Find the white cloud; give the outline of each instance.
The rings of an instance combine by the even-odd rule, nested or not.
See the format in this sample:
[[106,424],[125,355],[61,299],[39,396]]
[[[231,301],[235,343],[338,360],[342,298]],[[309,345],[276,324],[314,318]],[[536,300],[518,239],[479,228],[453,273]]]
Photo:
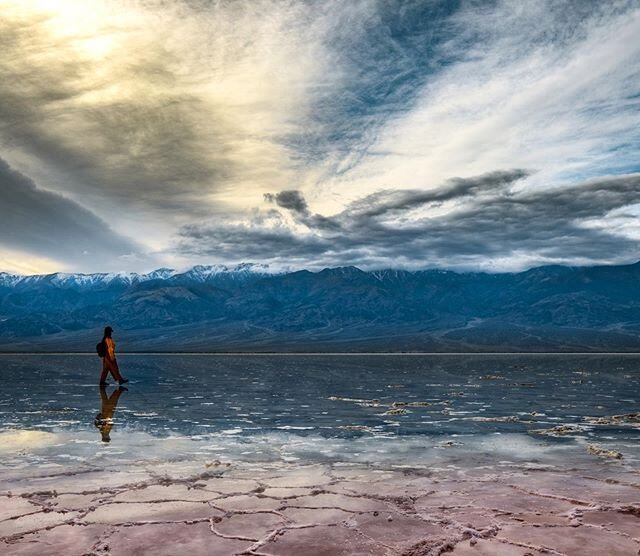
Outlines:
[[[448,48],[461,59],[430,79],[412,108],[386,124],[357,166],[330,181],[329,192],[339,192],[341,199],[349,199],[382,187],[431,187],[452,175],[469,176],[501,168],[524,167],[538,170],[530,179],[528,185],[540,186],[579,181],[585,177],[610,174],[637,162],[637,150],[640,139],[640,40],[640,6],[616,16],[612,7],[584,16],[584,20],[570,24],[570,7],[561,15],[551,8],[556,3],[540,2],[524,3],[502,3],[495,11],[469,10],[456,17],[458,35],[452,37]],[[480,43],[476,44],[471,36],[480,36]]]
[[[534,190],[586,182],[591,177],[636,172],[640,132],[640,7],[637,2],[506,1],[495,4],[468,2],[453,11],[451,2],[353,0],[321,2],[262,0],[222,2],[104,1],[90,3],[4,0],[0,10],[0,156],[46,190],[62,194],[98,215],[119,233],[143,243],[150,252],[164,253],[168,264],[187,264],[197,259],[193,253],[172,250],[175,231],[184,226],[193,229],[213,220],[252,229],[265,192],[301,190],[315,215],[340,213],[352,202],[380,190],[433,189],[455,176],[468,177],[511,168],[531,169],[530,176],[513,187]],[[504,269],[539,257],[526,251],[498,256]],[[303,235],[304,229],[287,215],[270,216],[280,229]],[[403,215],[404,221],[443,214],[442,205]],[[618,223],[619,234],[632,233],[628,224]],[[136,266],[135,260],[113,262]]]

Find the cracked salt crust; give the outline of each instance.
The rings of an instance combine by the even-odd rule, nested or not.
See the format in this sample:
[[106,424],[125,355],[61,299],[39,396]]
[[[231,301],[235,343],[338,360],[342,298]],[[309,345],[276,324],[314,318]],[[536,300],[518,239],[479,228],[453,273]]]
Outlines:
[[[163,467],[162,474],[138,469],[131,475],[122,470],[99,485],[94,472],[64,475],[56,490],[49,488],[56,478],[22,476],[3,482],[0,503],[0,553],[19,556],[48,554],[125,556],[130,554],[189,555],[320,556],[420,556],[441,554],[485,556],[627,556],[640,554],[640,478],[637,472],[624,467],[616,469],[594,466],[589,475],[568,471],[403,470],[376,469],[365,466],[338,466],[324,465],[274,466],[262,470],[238,464],[219,477],[211,477],[207,471],[190,475],[182,468]],[[113,477],[135,479],[113,482]]]

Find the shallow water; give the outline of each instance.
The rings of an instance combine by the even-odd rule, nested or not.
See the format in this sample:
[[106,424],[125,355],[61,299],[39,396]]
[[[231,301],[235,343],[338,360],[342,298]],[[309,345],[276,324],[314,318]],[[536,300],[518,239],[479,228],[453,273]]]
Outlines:
[[[131,381],[118,397],[115,386],[108,386],[104,400],[97,384],[101,361],[94,355],[0,355],[0,375],[4,385],[0,393],[0,465],[5,471],[55,467],[101,467],[125,463],[180,461],[213,461],[355,462],[393,466],[446,465],[495,465],[525,462],[529,465],[586,465],[596,457],[585,449],[590,444],[622,452],[625,465],[636,465],[640,457],[640,423],[631,419],[596,423],[591,418],[636,413],[640,400],[640,356],[632,355],[259,355],[122,355],[119,360],[122,371]],[[562,425],[575,427],[566,434],[539,434],[534,432]]]

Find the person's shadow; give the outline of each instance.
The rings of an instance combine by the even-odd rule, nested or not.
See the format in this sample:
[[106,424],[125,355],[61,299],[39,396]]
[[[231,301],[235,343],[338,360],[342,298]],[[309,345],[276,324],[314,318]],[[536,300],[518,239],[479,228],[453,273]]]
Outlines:
[[111,395],[107,396],[106,386],[101,385],[99,388],[101,400],[101,411],[96,416],[94,423],[95,427],[99,429],[101,436],[102,442],[111,442],[110,433],[113,426],[113,416],[119,399],[123,392],[127,392],[127,388],[121,386],[113,391]]

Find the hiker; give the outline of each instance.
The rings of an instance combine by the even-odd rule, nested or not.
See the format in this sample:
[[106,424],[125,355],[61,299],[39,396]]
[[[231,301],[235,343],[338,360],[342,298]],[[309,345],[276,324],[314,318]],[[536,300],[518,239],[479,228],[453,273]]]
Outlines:
[[115,380],[121,385],[130,382],[120,374],[119,369],[115,355],[115,343],[112,337],[113,328],[107,325],[104,330],[104,335],[101,344],[98,344],[98,352],[103,360],[102,372],[99,385],[103,386],[107,385],[106,379],[107,377],[107,373],[110,372]]
[[108,398],[105,385],[100,385],[101,407],[101,411],[96,416],[94,423],[95,427],[99,429],[101,436],[102,442],[110,442],[110,433],[113,426],[113,417],[120,395],[127,390],[125,387],[118,387]]

